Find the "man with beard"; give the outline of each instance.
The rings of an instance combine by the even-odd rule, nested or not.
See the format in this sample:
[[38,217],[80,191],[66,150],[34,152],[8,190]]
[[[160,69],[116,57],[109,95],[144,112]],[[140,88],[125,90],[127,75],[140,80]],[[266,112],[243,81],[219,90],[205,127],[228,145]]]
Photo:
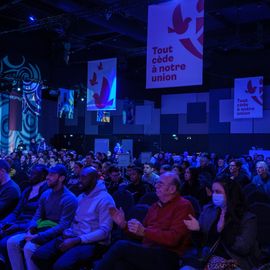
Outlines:
[[35,165],[32,169],[30,173],[30,186],[24,190],[22,194],[18,204],[14,210],[7,217],[0,221],[0,228],[1,226],[0,235],[0,268],[4,270],[4,265],[8,263],[7,254],[6,250],[7,240],[13,235],[19,232],[23,232],[27,229],[34,214],[38,206],[38,201],[41,195],[44,191],[48,189],[48,185],[47,185],[45,180],[48,172],[44,165]]
[[53,265],[51,269],[60,270],[76,269],[83,263],[90,263],[92,259],[102,255],[102,254],[107,248],[110,242],[110,232],[112,228],[112,219],[109,214],[109,208],[116,206],[112,198],[107,192],[104,181],[98,180],[98,172],[92,167],[87,167],[81,170],[80,178],[82,193],[78,198],[78,208],[70,228],[64,231],[62,236],[55,239],[42,246],[33,254],[32,259],[40,269],[50,269],[50,265]]
[[69,227],[75,213],[77,206],[77,200],[73,193],[68,190],[64,185],[64,182],[66,177],[67,171],[64,165],[59,164],[54,167],[50,168],[46,178],[49,189],[42,194],[40,198],[38,208],[34,216],[31,221],[26,233],[18,234],[9,238],[7,244],[8,255],[10,260],[11,266],[13,270],[25,270],[24,259],[28,270],[38,269],[32,261],[31,259],[32,255],[39,245],[41,245],[60,235],[65,229]]

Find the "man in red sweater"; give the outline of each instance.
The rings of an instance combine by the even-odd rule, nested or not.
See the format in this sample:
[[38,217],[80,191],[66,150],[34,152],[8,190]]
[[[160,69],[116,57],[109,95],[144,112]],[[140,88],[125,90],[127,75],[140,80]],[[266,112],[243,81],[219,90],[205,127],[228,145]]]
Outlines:
[[124,213],[122,209],[112,208],[110,213],[114,221],[124,230],[130,234],[141,238],[142,242],[139,243],[127,240],[121,240],[116,242],[104,256],[102,260],[96,265],[95,270],[122,270],[126,269],[131,270],[175,270],[179,269],[179,256],[182,256],[185,250],[189,247],[191,236],[183,221],[187,218],[189,214],[194,213],[191,203],[183,198],[179,195],[180,181],[177,175],[170,172],[165,172],[160,178],[156,184],[156,191],[159,201],[150,207],[142,225],[138,220],[132,219],[126,222]]

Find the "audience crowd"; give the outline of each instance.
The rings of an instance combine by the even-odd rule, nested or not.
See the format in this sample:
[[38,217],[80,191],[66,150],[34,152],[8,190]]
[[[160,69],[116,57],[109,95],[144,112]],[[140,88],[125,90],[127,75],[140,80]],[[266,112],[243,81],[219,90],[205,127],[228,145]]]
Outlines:
[[161,152],[154,155],[146,163],[139,158],[135,159],[125,168],[118,166],[118,158],[121,152],[110,155],[99,152],[95,154],[90,150],[84,157],[73,150],[48,150],[44,141],[38,146],[32,141],[29,150],[21,143],[14,152],[7,154],[1,151],[0,164],[0,269],[25,270],[52,269],[57,270],[80,269],[109,270],[137,270],[220,269],[269,269],[270,255],[270,158],[261,155],[234,157],[228,154],[221,156],[205,153],[190,154],[186,152],[180,155]]

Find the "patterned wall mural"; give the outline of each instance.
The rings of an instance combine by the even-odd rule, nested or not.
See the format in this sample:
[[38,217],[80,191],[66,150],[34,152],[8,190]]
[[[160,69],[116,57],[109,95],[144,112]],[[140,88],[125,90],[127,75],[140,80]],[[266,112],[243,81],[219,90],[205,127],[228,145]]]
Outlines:
[[[11,83],[13,89],[6,90],[2,88],[3,91],[0,95],[0,112],[1,120],[0,143],[0,148],[12,152],[17,145],[19,140],[21,140],[26,144],[28,144],[31,138],[39,139],[40,135],[38,132],[38,122],[41,110],[41,93],[42,83],[40,69],[36,64],[32,64],[27,61],[23,55],[21,61],[15,64],[10,61],[7,55],[0,60],[0,74],[2,79]],[[10,130],[10,122],[17,122],[21,120],[21,125],[17,125],[17,130]],[[16,108],[11,108],[14,104],[14,99],[22,104]],[[13,94],[13,90],[16,91],[16,95]],[[18,96],[19,91],[21,92],[20,96]]]

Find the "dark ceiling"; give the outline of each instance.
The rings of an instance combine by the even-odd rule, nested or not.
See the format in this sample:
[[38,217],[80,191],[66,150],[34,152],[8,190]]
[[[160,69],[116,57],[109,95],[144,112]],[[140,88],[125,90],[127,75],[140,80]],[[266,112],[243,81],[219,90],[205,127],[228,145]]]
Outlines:
[[[47,0],[17,0],[9,1],[1,0],[0,9],[0,43],[9,36],[24,33],[36,35],[41,34],[50,40],[50,49],[61,47],[69,57],[68,61],[70,65],[87,62],[87,60],[108,57],[117,57],[120,68],[129,70],[136,76],[145,77],[147,26],[147,13],[148,5],[167,1],[149,0]],[[241,1],[231,0],[205,0],[205,23],[204,54],[204,87],[216,87],[231,84],[234,77],[259,75],[264,75],[266,81],[270,82],[270,0],[253,1],[245,0]],[[37,20],[31,23],[28,18],[31,14]]]

